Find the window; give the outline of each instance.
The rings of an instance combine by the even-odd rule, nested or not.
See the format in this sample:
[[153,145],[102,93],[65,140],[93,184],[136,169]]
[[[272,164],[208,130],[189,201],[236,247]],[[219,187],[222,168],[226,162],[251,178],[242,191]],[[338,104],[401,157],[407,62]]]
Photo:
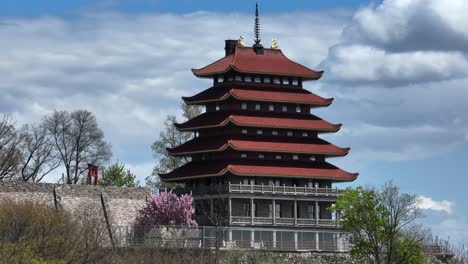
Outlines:
[[248,109],[247,108],[247,103],[242,103],[241,108],[244,110]]
[[280,218],[281,216],[281,204],[277,203],[275,205],[275,218]]
[[269,111],[274,111],[275,109],[274,105],[270,104],[269,107]]
[[292,84],[294,85],[298,85],[298,80],[297,79],[293,79]]
[[287,131],[287,136],[293,136],[293,132],[291,131]]
[[283,78],[282,83],[286,85],[289,85],[289,79],[285,78]]
[[274,84],[280,84],[281,83],[279,78],[274,78],[273,81]]
[[310,204],[307,207],[307,218],[312,219],[314,218],[314,214],[313,216],[314,210],[314,206]]
[[218,82],[220,83],[224,82],[224,77],[222,76],[218,76]]
[[315,161],[316,160],[315,156],[310,156],[309,159],[311,161]]
[[257,130],[257,134],[260,135],[264,134],[263,133],[263,130]]
[[293,160],[298,160],[299,159],[298,155],[293,155]]
[[232,76],[228,76],[228,81],[233,81],[234,79],[234,77]]
[[247,158],[247,154],[246,153],[242,153],[241,156],[241,158]]
[[289,111],[288,110],[288,107],[285,105],[282,106],[282,111],[285,112]]
[[216,111],[219,111],[220,110],[220,106],[218,105],[216,105]]
[[258,158],[260,159],[264,159],[264,154],[258,154]]
[[241,132],[243,134],[247,134],[247,129],[242,129]]
[[255,104],[255,110],[258,110],[256,111],[261,110],[261,105],[259,104]]
[[282,159],[282,156],[281,155],[277,155],[276,154],[275,159],[280,160]]
[[261,83],[261,78],[259,77],[255,77],[254,80],[255,83]]
[[307,137],[308,135],[308,133],[307,132],[303,132],[302,135],[303,137]]
[[245,76],[245,82],[252,82],[252,80],[251,76]]
[[272,135],[278,136],[276,135],[278,135],[278,131],[272,131]]
[[235,78],[236,81],[242,81],[242,77],[238,75],[236,75]]
[[250,202],[243,202],[243,212],[244,216],[250,216]]
[[265,77],[263,81],[265,83],[270,83],[271,81],[272,80],[268,77]]
[[300,105],[297,105],[296,108],[296,112],[299,113],[301,112],[301,108]]

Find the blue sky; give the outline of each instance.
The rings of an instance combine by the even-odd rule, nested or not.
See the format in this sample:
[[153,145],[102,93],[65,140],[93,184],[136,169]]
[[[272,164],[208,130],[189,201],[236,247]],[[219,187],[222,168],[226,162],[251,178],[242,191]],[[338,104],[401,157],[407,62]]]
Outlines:
[[[336,97],[334,102],[329,108],[317,110],[316,114],[335,123],[344,123],[341,132],[325,137],[340,146],[353,148],[349,156],[330,161],[352,172],[361,172],[360,178],[350,185],[381,185],[391,179],[404,191],[424,196],[426,217],[423,221],[439,235],[452,237],[458,240],[468,240],[468,206],[466,194],[468,163],[468,107],[466,103],[468,80],[468,17],[462,10],[468,10],[466,0],[422,0],[345,1],[259,1],[264,42],[278,37],[280,47],[288,57],[312,68],[326,70],[322,80],[307,83],[305,88],[325,97]],[[148,0],[118,1],[3,0],[0,4],[0,102],[0,113],[11,113],[18,123],[39,122],[43,116],[56,109],[72,109],[85,108],[95,113],[98,120],[113,148],[114,158],[126,163],[142,180],[149,175],[155,163],[150,148],[168,114],[179,114],[180,97],[192,95],[210,86],[209,81],[196,79],[189,70],[204,66],[223,56],[224,39],[245,35],[248,43],[252,38],[254,1],[152,1]]]
[[[187,13],[199,11],[224,12],[248,12],[252,13],[252,7],[255,2],[251,0],[225,1],[199,0],[178,0],[174,1],[164,0],[78,0],[71,1],[53,0],[36,1],[34,0],[3,0],[1,6],[0,15],[5,16],[27,16],[50,15],[66,16],[75,15],[77,11],[90,10],[133,12],[158,12]],[[327,8],[356,8],[368,4],[368,1],[358,0],[349,0],[343,1],[337,0],[319,1],[291,0],[286,3],[278,0],[271,1],[258,1],[262,8],[262,12],[286,12],[303,11]]]

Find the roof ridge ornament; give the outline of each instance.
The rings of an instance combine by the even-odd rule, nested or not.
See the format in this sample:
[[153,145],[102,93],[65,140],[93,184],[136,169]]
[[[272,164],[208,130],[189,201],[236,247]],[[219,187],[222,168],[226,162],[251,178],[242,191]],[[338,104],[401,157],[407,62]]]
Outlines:
[[275,38],[272,39],[272,44],[271,48],[274,49],[278,49],[279,48],[277,39]]
[[243,47],[245,47],[244,39],[245,38],[241,35],[238,40],[237,42],[238,46]]
[[262,47],[260,36],[260,24],[258,6],[258,1],[256,2],[255,21],[254,27],[255,39],[255,43],[253,46],[254,49],[257,54],[263,54],[264,52],[263,45]]

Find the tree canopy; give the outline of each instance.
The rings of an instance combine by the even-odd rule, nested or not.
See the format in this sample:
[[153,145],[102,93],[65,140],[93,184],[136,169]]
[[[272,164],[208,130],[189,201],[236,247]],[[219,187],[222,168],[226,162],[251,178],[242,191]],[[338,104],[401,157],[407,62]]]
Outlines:
[[130,187],[134,187],[139,184],[135,180],[136,176],[131,173],[130,169],[127,169],[124,164],[122,164],[117,161],[106,168],[102,171],[102,176],[99,180],[99,185],[107,186]]
[[[146,182],[148,186],[159,187],[159,178],[158,173],[167,173],[181,166],[190,161],[189,157],[174,157],[169,155],[166,148],[174,148],[188,141],[194,137],[194,133],[188,132],[178,131],[174,125],[177,121],[177,117],[174,115],[168,115],[164,123],[164,126],[161,131],[158,139],[151,146],[154,156],[157,160],[157,164],[153,170],[153,175],[147,178]],[[202,110],[199,106],[194,106],[183,104],[181,104],[183,120],[186,121],[200,114]]]
[[196,210],[193,207],[193,200],[192,195],[186,194],[178,196],[171,191],[164,191],[156,194],[153,198],[148,201],[146,206],[140,211],[137,220],[138,223],[142,225],[182,225],[197,226],[197,222],[191,218]]
[[381,191],[359,187],[355,189],[348,189],[337,201],[335,205],[329,209],[336,212],[341,216],[340,220],[344,229],[350,233],[350,241],[352,245],[351,254],[359,261],[380,264],[411,264],[426,263],[422,242],[423,242],[425,235],[424,231],[413,222],[418,218],[422,216],[419,207],[419,197],[415,195],[404,194],[400,193],[398,187],[388,182]]

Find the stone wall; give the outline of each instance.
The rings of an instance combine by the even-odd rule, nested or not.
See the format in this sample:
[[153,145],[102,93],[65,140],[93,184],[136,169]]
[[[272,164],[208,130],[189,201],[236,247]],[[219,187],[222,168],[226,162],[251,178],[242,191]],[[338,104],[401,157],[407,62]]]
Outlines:
[[68,185],[44,183],[4,182],[0,182],[0,200],[25,201],[33,201],[47,204],[54,207],[68,211],[72,213],[79,213],[86,211],[98,214],[107,219],[113,229],[122,226],[132,225],[135,220],[137,212],[146,204],[146,199],[150,194],[150,190],[146,188],[109,187],[84,185]]

